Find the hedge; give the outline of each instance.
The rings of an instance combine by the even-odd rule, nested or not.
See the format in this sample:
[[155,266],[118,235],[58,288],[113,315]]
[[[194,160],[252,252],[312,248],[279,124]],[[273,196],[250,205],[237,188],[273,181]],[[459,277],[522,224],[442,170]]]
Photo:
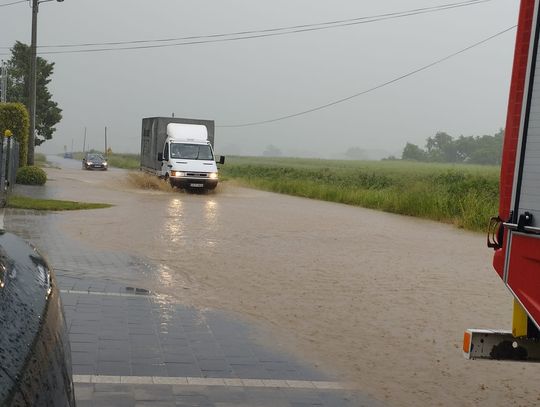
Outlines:
[[29,185],[45,185],[47,178],[46,174],[44,170],[38,167],[34,166],[25,166],[20,168],[17,172],[16,183],[20,184]]

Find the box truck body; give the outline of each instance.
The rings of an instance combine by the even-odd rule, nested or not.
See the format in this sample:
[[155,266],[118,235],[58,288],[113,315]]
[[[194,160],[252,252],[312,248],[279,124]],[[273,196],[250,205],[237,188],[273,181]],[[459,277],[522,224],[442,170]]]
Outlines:
[[[159,117],[143,118],[142,124],[141,145],[141,169],[166,179],[174,186],[185,188],[191,188],[214,189],[218,183],[218,170],[213,150],[214,140],[214,122],[210,120]],[[224,156],[220,162],[224,163]]]

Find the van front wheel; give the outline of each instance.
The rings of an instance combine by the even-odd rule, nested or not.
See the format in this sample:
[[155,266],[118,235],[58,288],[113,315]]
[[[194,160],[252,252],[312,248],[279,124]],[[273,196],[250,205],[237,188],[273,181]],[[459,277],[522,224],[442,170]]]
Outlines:
[[165,180],[169,182],[169,183],[173,188],[177,186],[176,182],[177,181],[170,177],[169,178],[169,174],[166,174],[165,176]]

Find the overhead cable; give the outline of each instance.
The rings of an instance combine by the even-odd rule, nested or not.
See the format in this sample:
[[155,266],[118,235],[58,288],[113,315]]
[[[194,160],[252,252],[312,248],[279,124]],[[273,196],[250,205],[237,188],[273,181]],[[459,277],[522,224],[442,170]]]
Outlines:
[[[488,2],[494,0],[470,0],[465,1],[390,13],[317,23],[275,28],[208,35],[157,39],[94,43],[64,44],[40,46],[39,49],[56,48],[73,48],[78,47],[83,49],[77,49],[46,51],[40,51],[39,54],[60,54],[115,51],[141,49],[173,47],[220,42],[225,42],[294,34],[305,32],[324,30],[369,23],[412,16],[470,6]],[[98,46],[102,48],[85,48]],[[117,46],[130,44],[132,46]]]
[[370,88],[340,99],[312,108],[298,112],[270,119],[239,124],[219,125],[215,127],[228,128],[235,128],[253,126],[265,124],[284,120],[300,116],[317,111],[322,110],[372,92],[412,76],[444,62],[454,57],[481,45],[502,35],[516,28],[518,26],[514,25],[484,39],[426,65]]
[[409,13],[420,14],[474,5],[494,0],[467,0],[465,1],[415,9],[397,12],[339,20],[317,23],[280,27],[258,30],[250,30],[219,34],[215,34],[196,36],[142,40],[121,41],[111,42],[104,42],[69,44],[43,45],[38,48],[55,48],[78,47],[85,47],[111,45],[118,45],[135,44],[159,42],[184,41],[234,36],[244,36],[253,34],[292,30],[315,27],[319,29],[334,28],[332,27],[318,27],[323,26],[356,22],[360,23],[364,20],[370,20],[374,18],[381,18],[400,17]]
[[25,3],[29,0],[18,0],[13,2],[0,4],[0,8],[1,7],[9,6],[21,3]]

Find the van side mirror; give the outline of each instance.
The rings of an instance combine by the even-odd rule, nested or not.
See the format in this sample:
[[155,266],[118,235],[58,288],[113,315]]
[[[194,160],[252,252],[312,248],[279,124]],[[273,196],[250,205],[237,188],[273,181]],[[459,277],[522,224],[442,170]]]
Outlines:
[[225,156],[220,156],[220,159],[218,163],[222,165],[225,163]]
[[158,161],[162,162],[163,160],[163,154],[164,153],[160,152],[158,154]]

